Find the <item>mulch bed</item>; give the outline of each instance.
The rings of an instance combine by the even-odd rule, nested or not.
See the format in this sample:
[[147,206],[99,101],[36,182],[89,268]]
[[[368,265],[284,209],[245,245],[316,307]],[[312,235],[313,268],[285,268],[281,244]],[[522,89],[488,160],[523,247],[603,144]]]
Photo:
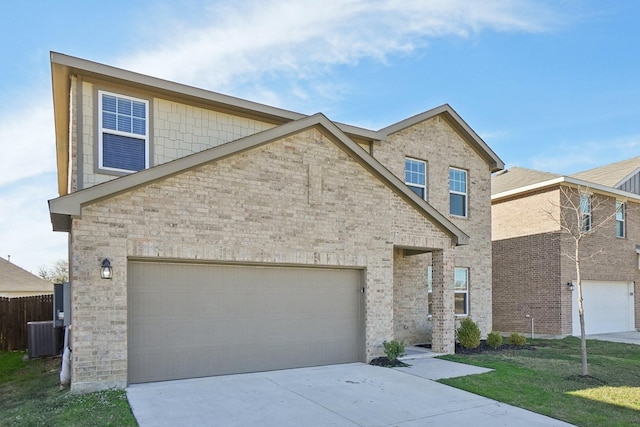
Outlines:
[[532,346],[527,344],[523,345],[517,345],[505,343],[496,349],[491,348],[483,339],[480,344],[477,348],[473,349],[468,349],[463,347],[458,343],[456,343],[455,354],[478,354],[492,352],[499,352],[513,350],[536,350],[536,348]]
[[[474,349],[468,349],[463,347],[458,343],[456,343],[455,350],[455,354],[471,354],[492,353],[505,351],[524,350],[528,350],[535,351],[535,347],[527,344],[523,345],[517,345],[505,343],[498,348],[494,349],[487,345],[486,340],[481,340],[480,345]],[[375,366],[390,367],[404,367],[411,366],[399,360],[391,361],[386,357],[378,357],[372,360],[370,364]],[[415,347],[419,347],[431,349],[431,344],[420,344]]]
[[411,366],[397,359],[394,361],[390,361],[387,357],[383,356],[384,357],[378,357],[372,360],[369,364],[371,365],[385,367],[406,367]]
[[[490,352],[498,352],[512,350],[536,350],[535,347],[527,344],[523,345],[517,345],[505,343],[498,348],[494,349],[488,345],[487,346],[486,340],[481,340],[480,344],[477,348],[473,349],[468,349],[463,347],[458,343],[456,343],[455,348],[455,354],[478,354]],[[415,346],[424,348],[431,349],[431,344],[419,344]]]

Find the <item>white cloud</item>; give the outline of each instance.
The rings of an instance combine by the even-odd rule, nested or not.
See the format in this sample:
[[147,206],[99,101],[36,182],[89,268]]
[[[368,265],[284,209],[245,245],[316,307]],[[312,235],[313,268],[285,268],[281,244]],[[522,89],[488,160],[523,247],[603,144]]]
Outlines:
[[401,2],[390,0],[381,1],[357,0],[346,1],[328,0],[312,0],[301,2],[285,0],[266,2],[253,0],[224,5],[216,4],[202,12],[209,18],[198,20],[202,24],[190,27],[188,23],[177,19],[164,25],[161,38],[155,46],[148,46],[118,62],[125,68],[160,77],[223,91],[246,82],[277,73],[286,73],[299,80],[315,78],[337,64],[356,64],[365,58],[372,58],[384,62],[389,55],[409,53],[427,44],[430,39],[449,36],[466,37],[484,30],[534,32],[543,30],[556,18],[540,2],[487,0],[476,2],[459,0],[439,1],[409,0]]
[[[248,0],[241,2],[213,2],[196,17],[188,16],[196,8],[180,2],[149,6],[160,12],[146,20],[137,19],[133,28],[141,42],[130,54],[108,59],[108,63],[151,75],[233,94],[256,101],[310,113],[321,111],[329,114],[350,89],[345,83],[335,81],[333,71],[338,66],[355,66],[367,59],[385,63],[394,55],[407,55],[442,37],[470,37],[482,31],[543,31],[557,19],[545,6],[531,0],[486,0],[479,2],[456,0],[410,0],[402,1],[338,0],[275,1]],[[65,256],[66,233],[52,233],[45,200],[56,196],[54,129],[50,87],[46,78],[36,81],[25,81],[6,109],[0,109],[0,234],[0,256],[11,255],[17,264],[32,271]],[[312,111],[299,110],[298,106],[308,106],[313,99]]]
[[640,151],[640,134],[620,137],[609,140],[579,141],[574,143],[565,143],[554,146],[532,157],[522,165],[535,169],[568,175],[570,174],[637,156]]
[[10,185],[0,186],[0,256],[6,259],[7,255],[11,255],[11,261],[17,265],[35,274],[39,266],[47,266],[60,259],[66,259],[67,233],[53,233],[47,206],[47,199],[55,197],[56,185],[55,173],[47,173],[34,178],[19,180]]
[[0,144],[2,151],[0,158],[0,186],[28,177],[47,172],[55,171],[55,150],[53,124],[53,114],[49,95],[25,102],[22,107],[10,112],[5,112],[0,118]]

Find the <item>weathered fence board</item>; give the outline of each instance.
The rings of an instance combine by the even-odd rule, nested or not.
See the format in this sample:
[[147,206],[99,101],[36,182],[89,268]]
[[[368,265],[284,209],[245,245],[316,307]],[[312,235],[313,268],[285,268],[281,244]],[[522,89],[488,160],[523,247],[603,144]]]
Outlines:
[[36,321],[53,320],[53,295],[40,295],[36,296],[13,298],[0,297],[0,350],[5,351],[24,350],[28,348],[27,326],[27,322]]

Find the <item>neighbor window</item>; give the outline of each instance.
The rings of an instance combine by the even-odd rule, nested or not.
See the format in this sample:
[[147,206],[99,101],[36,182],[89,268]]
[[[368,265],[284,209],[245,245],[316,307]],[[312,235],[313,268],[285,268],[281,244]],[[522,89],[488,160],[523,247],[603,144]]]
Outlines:
[[[454,294],[455,316],[463,316],[468,315],[469,276],[468,272],[469,272],[468,268],[455,268],[454,273]],[[432,266],[428,266],[427,273],[428,303],[428,314],[430,317],[433,313],[433,291],[432,287],[433,273]]]
[[622,202],[616,201],[616,237],[621,237],[621,238],[625,237],[625,204]]
[[450,214],[455,216],[466,217],[467,215],[467,172],[463,170],[454,168],[450,168],[450,175],[449,179],[450,189]]
[[590,231],[592,227],[591,197],[587,194],[580,194],[580,204],[581,230],[584,232]]
[[134,172],[149,168],[148,125],[148,101],[111,93],[99,91],[99,141],[98,166],[102,169],[124,172]]
[[405,183],[417,194],[423,199],[427,201],[427,166],[425,161],[407,158],[405,160]]

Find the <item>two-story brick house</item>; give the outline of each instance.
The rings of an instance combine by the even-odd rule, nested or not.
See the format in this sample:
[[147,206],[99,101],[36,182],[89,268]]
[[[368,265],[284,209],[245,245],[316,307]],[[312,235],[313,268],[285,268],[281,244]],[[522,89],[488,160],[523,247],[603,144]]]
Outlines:
[[531,333],[532,327],[535,334],[553,336],[580,335],[580,328],[577,305],[578,293],[575,289],[576,273],[575,262],[564,254],[574,254],[574,244],[560,229],[560,210],[575,216],[576,210],[590,219],[589,226],[594,228],[604,220],[605,224],[581,242],[582,256],[581,268],[586,334],[592,334],[640,329],[640,298],[636,292],[640,276],[639,250],[640,238],[640,158],[635,158],[568,176],[514,167],[496,174],[492,180],[493,300],[493,329],[503,332]]
[[[72,390],[123,387],[130,383],[369,360],[381,354],[384,340],[401,339],[408,344],[431,341],[435,351],[453,352],[455,318],[471,315],[485,334],[491,330],[491,250],[490,175],[504,164],[448,104],[376,131],[337,123],[320,114],[308,116],[52,52],[52,76],[60,198],[49,201],[53,230],[69,233],[70,278],[72,293]],[[101,278],[102,263],[109,274],[110,280]]]

